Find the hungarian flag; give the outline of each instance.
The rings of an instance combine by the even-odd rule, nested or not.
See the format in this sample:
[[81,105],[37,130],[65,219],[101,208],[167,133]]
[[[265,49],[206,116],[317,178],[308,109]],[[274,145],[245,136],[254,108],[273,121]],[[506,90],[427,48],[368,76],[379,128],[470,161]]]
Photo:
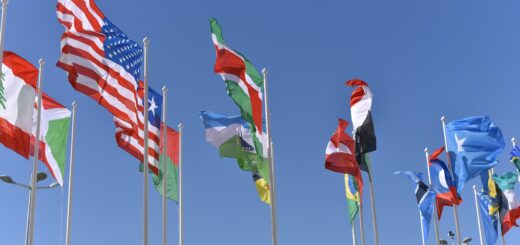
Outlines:
[[372,93],[368,86],[364,81],[357,79],[353,79],[346,82],[346,85],[357,88],[352,93],[350,102],[352,123],[354,130],[354,136],[356,144],[356,158],[360,166],[361,170],[369,172],[368,164],[368,160],[365,154],[376,150],[376,137],[371,113],[372,103]]
[[[179,132],[171,128],[167,127],[167,139],[165,145],[163,138],[164,129],[164,125],[162,125],[160,147],[160,158],[158,168],[158,174],[153,176],[153,182],[156,189],[160,194],[161,196],[164,195],[163,190],[163,181],[166,181],[167,190],[166,197],[170,199],[178,202],[178,175],[179,153]],[[165,169],[166,171],[167,179],[164,178],[164,173]],[[166,154],[164,154],[165,148],[166,144]]]
[[497,195],[499,206],[499,212],[501,225],[502,235],[504,235],[514,226],[518,226],[516,222],[517,219],[520,218],[520,203],[517,198],[514,190],[514,186],[518,180],[518,174],[514,172],[508,172],[500,176],[494,175],[493,178],[497,185]]
[[261,140],[264,136],[262,120],[263,116],[262,112],[263,84],[263,78],[251,62],[241,54],[227,46],[222,35],[222,29],[215,18],[211,18],[210,21],[212,39],[216,50],[216,60],[214,68],[214,72],[220,75],[225,82],[227,92],[234,102],[240,109],[242,118],[252,125],[251,132],[252,130],[253,141],[258,155],[265,158],[268,146],[265,141]]
[[3,95],[5,100],[0,106],[0,141],[3,145],[28,159],[30,155],[30,151],[33,120],[34,106],[36,95],[36,87],[38,76],[38,69],[21,57],[9,51],[4,51],[3,57],[2,74],[4,82],[4,86]]
[[361,197],[363,183],[361,173],[355,155],[355,144],[353,139],[345,133],[345,130],[348,126],[348,122],[342,119],[338,119],[338,126],[335,132],[332,137],[331,137],[326,149],[326,157],[325,168],[338,173],[349,174],[355,177],[359,192]]
[[429,159],[429,166],[431,177],[432,182],[431,187],[436,192],[436,196],[437,210],[439,220],[441,218],[444,206],[450,206],[462,204],[462,200],[458,194],[455,185],[454,181],[447,166],[443,161],[439,159],[440,154],[444,152],[445,147],[441,147],[432,154]]
[[[39,141],[39,154],[38,158],[47,166],[52,175],[61,186],[63,186],[63,177],[66,163],[67,141],[70,123],[71,112],[62,105],[46,94],[42,93],[41,127]],[[31,155],[34,155],[33,151],[34,143],[34,136],[36,133],[36,113],[34,113],[33,121],[32,136]]]

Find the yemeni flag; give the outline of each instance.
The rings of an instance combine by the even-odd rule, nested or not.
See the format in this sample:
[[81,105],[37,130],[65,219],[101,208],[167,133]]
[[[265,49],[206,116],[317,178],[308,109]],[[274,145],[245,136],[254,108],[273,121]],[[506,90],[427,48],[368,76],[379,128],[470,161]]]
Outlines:
[[376,150],[376,138],[371,112],[373,95],[369,87],[364,81],[357,79],[353,79],[346,82],[346,85],[356,88],[352,94],[350,102],[352,123],[354,130],[354,136],[356,144],[356,158],[362,171],[369,172],[368,164],[369,164],[368,156],[365,154]]
[[[166,166],[167,176],[166,182],[167,188],[167,193],[166,197],[177,202],[178,202],[178,175],[179,153],[179,132],[167,126],[167,133],[166,154],[163,154],[165,145],[162,136],[164,132],[161,129],[160,154],[160,159],[158,169],[158,175],[153,175],[153,182],[156,189],[160,194],[161,196],[165,194],[163,192],[164,170],[164,166]],[[164,126],[161,127],[164,129]]]
[[268,145],[262,139],[264,136],[262,121],[263,78],[251,62],[241,54],[227,46],[222,35],[222,29],[215,18],[211,18],[210,21],[212,39],[216,50],[216,60],[214,68],[214,72],[220,75],[225,82],[227,92],[234,102],[240,109],[242,118],[252,125],[251,130],[253,133],[253,142],[258,154],[262,157],[267,157],[267,149]]
[[34,105],[36,94],[36,87],[38,75],[38,69],[21,57],[9,51],[4,51],[2,71],[4,82],[5,80],[3,94],[5,102],[0,105],[0,143],[24,157],[28,159],[30,155],[31,138],[33,121]]
[[[71,112],[62,105],[46,94],[42,93],[41,127],[39,141],[39,160],[43,162],[48,167],[49,171],[59,184],[63,187],[63,179],[66,161],[67,143],[70,122]],[[33,151],[34,143],[34,136],[36,133],[36,114],[34,112],[31,145],[31,155],[34,155]]]
[[493,178],[497,185],[497,195],[499,206],[499,211],[502,233],[504,235],[514,226],[518,226],[516,222],[517,219],[520,218],[520,203],[519,203],[514,190],[514,186],[518,180],[518,174],[513,172],[508,172],[500,176],[494,175]]
[[345,133],[345,130],[348,126],[348,122],[340,118],[338,121],[338,126],[335,132],[330,139],[326,149],[326,155],[325,168],[338,173],[349,174],[355,177],[359,193],[361,197],[363,187],[363,183],[360,169],[356,160],[355,153],[355,144],[353,139]]

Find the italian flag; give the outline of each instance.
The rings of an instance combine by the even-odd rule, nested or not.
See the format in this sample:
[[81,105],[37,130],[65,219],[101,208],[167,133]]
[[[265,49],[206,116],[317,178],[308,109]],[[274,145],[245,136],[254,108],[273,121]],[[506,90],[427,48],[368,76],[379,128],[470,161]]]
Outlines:
[[228,47],[225,42],[222,34],[222,30],[216,19],[211,18],[210,21],[212,39],[216,50],[216,60],[214,68],[214,72],[220,75],[225,82],[227,92],[234,102],[240,109],[242,118],[252,125],[253,139],[258,154],[262,157],[267,157],[267,147],[263,138],[262,115],[263,82],[263,78],[250,61],[238,52]]
[[493,178],[497,185],[497,196],[499,207],[499,212],[501,225],[502,235],[504,235],[514,226],[518,226],[516,222],[517,219],[520,218],[520,203],[517,198],[514,190],[514,186],[518,180],[518,174],[514,172],[508,172],[500,176],[494,175]]
[[[39,140],[39,154],[38,158],[48,167],[49,171],[59,184],[63,187],[63,178],[66,161],[67,141],[70,123],[71,112],[61,104],[57,102],[46,94],[42,93],[41,129]],[[34,121],[32,131],[32,143],[34,143],[34,136],[36,133],[36,109],[32,120]],[[34,155],[33,151],[31,149],[31,155]]]
[[31,136],[33,121],[34,102],[36,97],[36,86],[38,74],[38,70],[30,63],[21,57],[9,51],[4,51],[2,73],[4,80],[4,88],[3,93],[5,101],[0,107],[0,143],[24,157],[28,159],[30,154]]

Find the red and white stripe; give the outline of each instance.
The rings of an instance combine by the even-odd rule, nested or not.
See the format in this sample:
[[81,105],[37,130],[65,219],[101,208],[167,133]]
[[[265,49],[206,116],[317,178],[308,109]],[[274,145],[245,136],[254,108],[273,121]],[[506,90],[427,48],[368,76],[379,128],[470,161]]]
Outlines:
[[350,102],[351,110],[351,115],[354,131],[364,123],[368,116],[371,110],[372,106],[372,100],[373,96],[371,91],[367,84],[363,81],[359,79],[354,79],[347,81],[346,85],[353,87],[359,86],[352,94]]
[[[137,132],[131,129],[131,125],[126,122],[114,117],[114,121],[116,126],[116,140],[119,147],[120,147],[136,158],[141,162],[143,161],[144,141],[144,113],[143,115],[144,108],[143,104],[144,90],[143,91],[144,86],[142,82],[139,82],[138,97],[139,106],[138,107],[140,113],[138,115],[138,128]],[[150,169],[157,174],[158,172],[158,167],[160,152],[160,129],[149,123],[148,124],[149,135],[148,144],[148,161]]]
[[93,0],[58,0],[57,9],[58,20],[66,29],[61,39],[61,55],[59,60],[57,66],[65,70],[68,74],[69,81],[76,90],[85,94],[95,100],[120,120],[124,121],[130,124],[137,121],[136,95],[137,85],[137,80],[120,65],[106,58],[103,44],[106,36],[102,33],[101,27],[105,25],[104,21],[105,17],[96,5]]

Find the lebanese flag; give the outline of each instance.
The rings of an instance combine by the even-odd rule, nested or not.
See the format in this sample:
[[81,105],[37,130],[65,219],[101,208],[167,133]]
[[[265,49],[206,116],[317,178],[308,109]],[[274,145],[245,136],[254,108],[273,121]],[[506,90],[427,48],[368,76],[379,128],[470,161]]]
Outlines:
[[24,59],[14,53],[8,51],[4,51],[3,56],[3,62],[2,71],[3,77],[2,81],[3,89],[0,89],[0,100],[0,143],[24,157],[28,159],[30,154],[30,150],[34,108],[34,104],[36,96],[36,88],[38,73],[38,69]]
[[352,94],[350,102],[352,123],[354,130],[354,134],[356,145],[356,158],[360,166],[361,170],[368,172],[368,167],[364,155],[365,154],[376,150],[376,138],[371,113],[373,95],[370,89],[366,83],[359,79],[353,79],[346,82],[346,85],[356,88]]
[[359,188],[360,197],[363,187],[363,183],[360,169],[356,160],[355,153],[355,144],[353,139],[345,133],[345,130],[348,126],[348,122],[342,119],[338,119],[339,121],[338,126],[335,132],[331,138],[327,146],[326,151],[326,157],[325,168],[338,173],[349,174],[355,177]]

